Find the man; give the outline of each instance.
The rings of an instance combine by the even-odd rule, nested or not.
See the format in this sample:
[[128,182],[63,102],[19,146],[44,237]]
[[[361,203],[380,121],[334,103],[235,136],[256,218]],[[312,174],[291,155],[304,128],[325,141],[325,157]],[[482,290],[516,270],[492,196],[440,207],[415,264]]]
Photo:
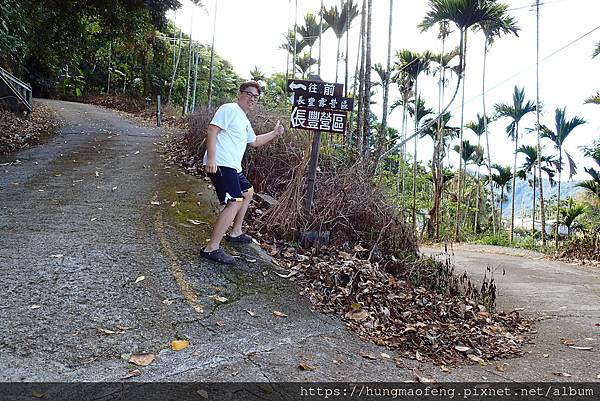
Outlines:
[[212,182],[220,202],[224,207],[217,219],[210,240],[202,252],[202,256],[214,261],[231,265],[235,259],[220,247],[220,243],[228,228],[233,221],[232,231],[227,235],[226,240],[233,243],[252,243],[252,238],[242,232],[242,226],[243,220],[253,195],[253,188],[251,184],[242,172],[241,163],[247,144],[254,148],[264,145],[284,134],[284,128],[278,120],[274,129],[266,134],[256,135],[253,130],[246,114],[255,106],[261,94],[260,85],[255,81],[246,81],[240,85],[236,102],[224,104],[218,109],[210,123],[207,133],[207,148],[203,161],[206,171]]

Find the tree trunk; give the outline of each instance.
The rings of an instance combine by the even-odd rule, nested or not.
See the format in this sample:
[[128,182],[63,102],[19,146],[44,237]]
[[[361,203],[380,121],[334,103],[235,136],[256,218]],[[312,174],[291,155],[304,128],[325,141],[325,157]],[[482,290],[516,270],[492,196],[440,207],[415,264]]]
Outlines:
[[532,209],[532,237],[536,236],[535,235],[535,216],[536,196],[536,187],[537,183],[536,179],[537,177],[535,167],[534,165],[533,172],[533,202]]
[[364,103],[363,110],[364,116],[363,120],[364,124],[363,131],[363,152],[361,156],[363,156],[367,154],[369,150],[370,126],[370,99],[371,77],[371,48],[372,14],[372,0],[368,0],[367,3],[366,39],[365,43],[366,47],[365,56],[364,78],[365,82],[364,95]]
[[[557,200],[556,223],[555,247],[556,250],[558,250],[559,235],[560,217],[560,210],[561,184],[562,162],[562,149],[559,145],[559,172],[558,177]],[[559,135],[561,133],[556,133]]]
[[461,34],[461,75],[463,75],[462,83],[463,83],[462,91],[461,114],[460,139],[459,140],[459,168],[458,179],[457,202],[455,233],[455,241],[460,241],[460,229],[461,211],[460,213],[462,197],[463,177],[462,157],[463,151],[464,116],[465,90],[466,81],[465,77],[467,38],[467,32],[465,29]]
[[539,35],[540,27],[540,15],[539,8],[540,4],[539,0],[536,0],[536,114],[537,148],[538,156],[537,163],[539,180],[540,196],[541,233],[542,241],[542,245],[546,246],[545,217],[545,209],[543,191],[543,185],[541,163],[541,156],[542,158],[540,139],[541,137],[539,116],[540,118],[540,103],[539,66],[539,45],[540,33]]
[[[356,132],[357,138],[357,146],[358,154],[362,157],[364,143],[363,145],[364,119],[364,113],[363,111],[365,107],[364,102],[365,78],[364,80],[365,72],[365,67],[366,39],[362,41],[361,49],[359,81],[359,94],[358,98],[359,100],[357,116],[357,128]],[[366,14],[367,0],[363,0],[362,14],[361,19],[361,36],[365,35],[366,27]],[[336,74],[336,83],[337,81],[337,72]]]
[[208,93],[207,95],[208,99],[207,103],[210,110],[212,107],[212,98],[213,76],[214,54],[215,36],[216,32],[217,14],[217,1],[215,1],[215,5],[213,23],[213,33],[212,38],[211,51],[209,71]]
[[[412,227],[415,232],[416,230],[416,200],[417,160],[417,154],[418,136],[414,136],[414,141],[413,163],[412,180],[412,207],[411,205]],[[414,125],[415,131],[418,131],[418,104],[419,100],[418,93],[418,73],[416,78],[415,76],[415,117]]]
[[379,159],[385,144],[385,138],[387,130],[388,102],[389,98],[389,83],[391,63],[391,49],[392,33],[393,11],[393,0],[390,0],[390,10],[389,15],[388,36],[387,59],[385,74],[385,78],[383,84],[384,93],[383,96],[383,107],[381,125],[377,143],[377,148],[375,160]]
[[510,237],[510,244],[514,243],[513,242],[514,234],[514,224],[515,202],[516,180],[516,170],[518,142],[518,136],[519,132],[518,127],[518,122],[515,122],[515,135],[514,133],[515,141],[514,163],[513,166],[512,189],[511,210],[511,214]]
[[484,53],[483,66],[482,89],[483,116],[484,118],[484,127],[486,142],[486,147],[488,163],[487,162],[488,172],[488,176],[490,195],[490,204],[492,216],[493,231],[494,237],[496,234],[496,229],[497,225],[495,211],[495,204],[493,187],[492,172],[492,168],[491,155],[489,143],[489,138],[488,121],[486,111],[485,92],[486,72],[487,58],[488,46],[487,37],[485,41]]

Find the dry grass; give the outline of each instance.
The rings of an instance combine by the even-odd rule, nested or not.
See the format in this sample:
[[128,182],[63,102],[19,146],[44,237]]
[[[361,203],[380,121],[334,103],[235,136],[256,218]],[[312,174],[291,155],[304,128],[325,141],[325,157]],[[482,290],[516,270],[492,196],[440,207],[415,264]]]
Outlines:
[[[386,249],[417,254],[416,239],[387,200],[382,190],[375,185],[368,169],[359,161],[354,161],[342,154],[343,150],[322,153],[319,162],[312,213],[308,214],[303,206],[306,189],[306,178],[313,132],[288,130],[283,138],[261,148],[248,151],[243,165],[244,171],[258,192],[265,193],[277,199],[278,203],[267,211],[256,223],[257,227],[280,238],[299,239],[301,234],[309,231],[328,232],[331,243],[351,248],[356,244],[362,244],[376,251]],[[204,145],[205,133],[214,112],[204,109],[189,117],[190,130],[180,143],[178,161],[191,171],[197,171],[205,149]],[[277,120],[286,121],[288,117],[284,115],[274,115],[259,107],[248,115],[255,132],[261,134],[272,130]]]

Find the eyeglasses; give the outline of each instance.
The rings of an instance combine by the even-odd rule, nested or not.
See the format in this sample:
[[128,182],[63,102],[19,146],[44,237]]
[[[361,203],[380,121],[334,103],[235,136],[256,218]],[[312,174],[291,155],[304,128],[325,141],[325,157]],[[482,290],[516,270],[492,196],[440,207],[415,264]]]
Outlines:
[[260,97],[260,95],[258,94],[254,94],[253,92],[247,91],[241,91],[244,93],[249,97],[254,100],[258,100]]

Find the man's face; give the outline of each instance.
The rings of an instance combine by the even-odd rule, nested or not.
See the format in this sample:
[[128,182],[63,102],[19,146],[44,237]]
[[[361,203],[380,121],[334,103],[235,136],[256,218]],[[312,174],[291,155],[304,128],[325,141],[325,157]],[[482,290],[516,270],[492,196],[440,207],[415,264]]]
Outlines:
[[251,110],[255,106],[257,102],[259,97],[259,93],[257,89],[251,86],[250,86],[242,90],[238,93],[238,102],[241,108],[246,111]]

